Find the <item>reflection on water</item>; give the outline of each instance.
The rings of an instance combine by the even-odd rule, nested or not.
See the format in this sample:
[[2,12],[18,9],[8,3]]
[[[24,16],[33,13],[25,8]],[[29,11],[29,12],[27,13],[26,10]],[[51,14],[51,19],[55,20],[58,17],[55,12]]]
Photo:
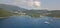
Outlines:
[[51,17],[47,17],[37,18],[38,19],[28,16],[12,16],[14,17],[10,17],[6,19],[0,20],[0,28],[60,28],[60,20],[55,20],[55,19]]

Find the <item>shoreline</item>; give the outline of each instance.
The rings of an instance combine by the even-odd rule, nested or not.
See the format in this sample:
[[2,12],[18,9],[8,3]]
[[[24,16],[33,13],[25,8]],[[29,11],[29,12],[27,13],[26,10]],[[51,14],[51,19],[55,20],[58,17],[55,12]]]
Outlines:
[[1,18],[7,18],[5,17],[0,17]]

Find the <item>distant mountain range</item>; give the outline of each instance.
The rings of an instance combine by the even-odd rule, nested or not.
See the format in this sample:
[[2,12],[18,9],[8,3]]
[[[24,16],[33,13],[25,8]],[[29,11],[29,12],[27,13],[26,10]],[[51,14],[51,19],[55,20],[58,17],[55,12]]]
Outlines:
[[38,13],[42,12],[46,12],[46,10],[33,10],[35,9],[30,10],[23,8],[17,6],[11,5],[4,4],[0,4],[0,8],[2,8],[6,10],[7,10],[11,11],[10,10],[14,11],[18,11],[19,10],[25,12],[38,12]]
[[[31,14],[37,14],[35,15],[47,13],[52,13],[46,16],[54,16],[55,15],[56,16],[60,15],[60,10],[57,10],[49,11],[45,9],[46,10],[41,10],[35,9],[37,10],[32,9],[30,10],[20,7],[13,5],[1,4],[0,3],[0,8],[2,8],[9,11],[19,11],[17,10],[24,12],[22,13],[27,13],[28,15]],[[60,17],[60,16],[59,16],[59,17]]]
[[42,13],[43,12],[44,13],[48,11],[49,10],[44,9],[46,10],[37,10],[39,9],[34,10],[34,9],[29,10],[24,8],[13,5],[1,4],[0,3],[0,8],[2,8],[6,10],[7,10],[11,11],[10,10],[14,11],[18,11],[19,10],[25,12],[33,12]]

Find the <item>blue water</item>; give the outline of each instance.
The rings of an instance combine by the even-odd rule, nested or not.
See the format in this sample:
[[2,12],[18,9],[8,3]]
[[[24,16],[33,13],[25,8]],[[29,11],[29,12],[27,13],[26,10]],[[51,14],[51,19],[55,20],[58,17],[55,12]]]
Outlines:
[[[35,18],[28,16],[12,16],[14,17],[10,17],[5,19],[1,19],[0,22],[0,28],[60,28],[60,20],[57,20],[51,17],[45,17],[39,18]],[[47,22],[49,23],[46,23]]]

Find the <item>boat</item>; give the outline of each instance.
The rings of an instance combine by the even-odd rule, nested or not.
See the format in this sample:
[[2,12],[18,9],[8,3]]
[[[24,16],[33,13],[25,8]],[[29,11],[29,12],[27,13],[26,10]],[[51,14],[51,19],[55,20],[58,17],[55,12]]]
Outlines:
[[46,24],[50,24],[51,23],[47,21],[43,22]]

